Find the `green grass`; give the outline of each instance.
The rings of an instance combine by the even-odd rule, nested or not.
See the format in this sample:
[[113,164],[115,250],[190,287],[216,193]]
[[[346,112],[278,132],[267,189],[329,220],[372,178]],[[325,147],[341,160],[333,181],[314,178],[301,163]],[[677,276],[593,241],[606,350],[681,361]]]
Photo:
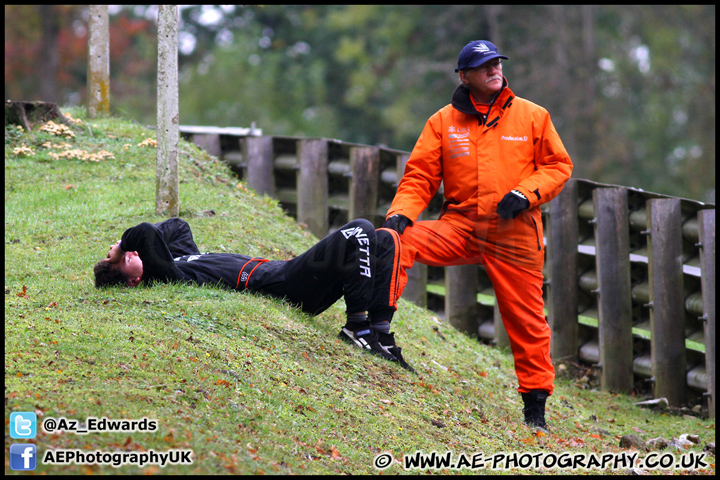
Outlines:
[[[6,126],[5,163],[5,418],[15,411],[36,411],[40,418],[157,419],[157,432],[47,434],[40,429],[36,441],[41,457],[49,448],[140,452],[150,450],[193,449],[193,465],[135,466],[38,465],[37,474],[169,473],[174,474],[374,474],[373,459],[386,450],[399,459],[418,450],[490,455],[497,452],[619,452],[619,436],[633,433],[646,440],[660,436],[670,439],[685,433],[699,435],[703,445],[715,439],[714,421],[642,410],[632,405],[638,398],[598,391],[560,368],[555,393],[548,401],[549,435],[537,437],[522,422],[521,404],[510,353],[483,345],[433,318],[432,313],[402,300],[392,325],[407,360],[418,370],[418,376],[340,342],[335,336],[345,318],[343,301],[314,319],[279,301],[252,294],[196,286],[164,285],[151,288],[98,290],[93,287],[92,267],[127,228],[143,221],[157,222],[165,218],[154,215],[155,149],[137,147],[154,132],[118,118],[87,120],[80,108],[69,111],[85,123],[75,128],[76,138],[64,140],[36,130],[29,134]],[[181,216],[189,221],[201,251],[234,252],[280,260],[301,253],[317,241],[283,213],[275,200],[248,191],[218,160],[183,142],[180,150]],[[99,161],[51,158],[43,143],[64,141],[90,153],[108,150],[115,158]],[[34,156],[20,156],[13,152],[22,142],[35,151]],[[5,472],[10,474],[8,446],[18,442],[6,434]],[[573,473],[557,469],[520,471],[531,473]],[[398,463],[383,473],[403,473]]]

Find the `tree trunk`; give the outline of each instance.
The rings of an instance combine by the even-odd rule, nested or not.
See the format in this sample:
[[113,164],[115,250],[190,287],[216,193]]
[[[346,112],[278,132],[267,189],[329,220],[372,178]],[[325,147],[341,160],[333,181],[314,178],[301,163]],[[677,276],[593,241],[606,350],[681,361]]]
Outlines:
[[503,7],[500,5],[485,5],[484,10],[488,27],[489,35],[488,40],[495,44],[501,52],[506,52],[503,49],[502,40],[500,32],[500,25],[499,16]]
[[109,74],[109,21],[107,5],[91,5],[89,15],[87,79],[88,113],[89,118],[109,114],[109,89],[110,85]]
[[55,120],[68,126],[73,128],[73,124],[67,120],[60,110],[57,104],[45,102],[37,102],[17,101],[7,100],[5,104],[5,125],[12,124],[21,126],[30,133],[35,125],[43,124],[50,120]]
[[59,16],[55,5],[39,5],[38,7],[41,23],[42,35],[39,64],[40,76],[40,96],[43,101],[50,102],[59,102],[57,91],[57,74],[59,61],[58,35],[59,31],[58,20]]

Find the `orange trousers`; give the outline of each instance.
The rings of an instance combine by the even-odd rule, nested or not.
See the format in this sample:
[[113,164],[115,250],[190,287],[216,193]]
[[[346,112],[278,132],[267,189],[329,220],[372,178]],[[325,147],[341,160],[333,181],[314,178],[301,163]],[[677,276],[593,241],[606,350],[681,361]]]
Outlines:
[[[520,393],[526,393],[532,390],[543,390],[552,395],[555,375],[550,356],[550,328],[544,317],[542,291],[543,277],[542,270],[544,249],[523,251],[523,258],[513,258],[518,252],[509,255],[494,246],[503,242],[493,242],[492,238],[497,231],[497,222],[493,225],[463,224],[441,220],[419,221],[406,228],[401,238],[401,266],[399,278],[399,289],[400,295],[407,282],[406,269],[411,267],[415,261],[432,266],[447,266],[473,264],[483,264],[493,285],[500,313],[510,341]],[[528,254],[533,258],[526,258]]]

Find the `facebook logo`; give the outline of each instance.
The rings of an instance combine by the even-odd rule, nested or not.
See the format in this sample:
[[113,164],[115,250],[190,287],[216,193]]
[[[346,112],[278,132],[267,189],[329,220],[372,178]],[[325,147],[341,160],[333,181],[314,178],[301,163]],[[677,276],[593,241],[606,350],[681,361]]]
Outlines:
[[24,471],[31,470],[35,470],[37,465],[37,447],[33,444],[12,444],[10,447],[10,466],[12,470],[19,470]]
[[20,439],[31,439],[36,437],[37,417],[34,412],[15,412],[10,414],[10,434],[11,438]]

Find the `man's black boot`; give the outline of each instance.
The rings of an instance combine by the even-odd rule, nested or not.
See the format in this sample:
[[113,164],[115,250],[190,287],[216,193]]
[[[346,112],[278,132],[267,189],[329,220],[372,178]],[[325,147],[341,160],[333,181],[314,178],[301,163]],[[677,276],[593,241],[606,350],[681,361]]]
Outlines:
[[530,427],[539,429],[545,433],[547,433],[547,426],[545,420],[545,404],[546,400],[549,395],[548,392],[540,390],[533,390],[528,393],[521,393],[524,404],[523,412],[525,420],[524,421],[525,425]]

